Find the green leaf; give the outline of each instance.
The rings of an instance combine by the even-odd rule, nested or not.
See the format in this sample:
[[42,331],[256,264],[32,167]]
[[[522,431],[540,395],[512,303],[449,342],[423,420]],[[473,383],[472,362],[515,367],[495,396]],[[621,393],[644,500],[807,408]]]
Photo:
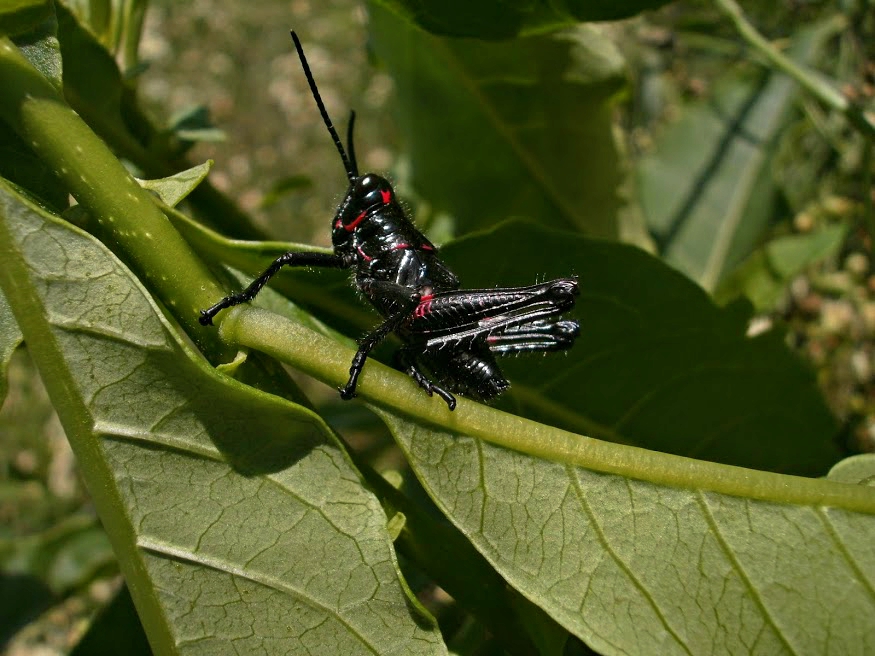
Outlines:
[[111,30],[113,12],[113,5],[117,3],[112,0],[69,0],[65,3],[76,17],[78,22],[87,27],[90,32],[108,44],[108,40]]
[[176,134],[179,139],[193,143],[202,141],[209,142],[225,141],[226,137],[224,132],[212,124],[209,117],[209,110],[203,106],[196,106],[183,110],[171,118],[169,130]]
[[0,564],[5,575],[29,575],[37,578],[47,585],[55,595],[61,596],[90,583],[98,572],[110,566],[114,567],[115,559],[107,537],[94,516],[72,515],[57,523],[49,529],[33,535],[0,541]]
[[[799,93],[796,83],[781,73],[775,72],[765,76],[733,72],[716,81],[710,97],[684,107],[679,119],[657,137],[655,154],[644,157],[638,164],[639,197],[649,226],[666,260],[710,291],[755,248],[773,217],[776,185],[771,176],[771,160],[778,137],[786,125]],[[835,32],[835,21],[830,21],[801,31],[794,39],[788,54],[800,62],[810,62]]]
[[8,368],[12,355],[23,339],[20,329],[11,311],[8,300],[0,288],[0,407],[2,407],[8,391]]
[[67,0],[65,3],[76,17],[77,21],[91,33],[113,56],[117,56],[123,69],[127,75],[138,67],[137,52],[142,30],[144,16],[148,0]]
[[373,8],[370,26],[376,53],[386,65],[395,83],[398,123],[411,164],[412,187],[438,211],[448,211],[455,219],[458,234],[484,228],[510,217],[525,217],[553,227],[571,228],[593,236],[616,238],[620,233],[619,214],[622,204],[618,191],[623,181],[622,163],[613,137],[612,102],[625,86],[624,61],[616,48],[596,27],[588,26],[565,32],[498,43],[433,37],[405,24],[384,10]]
[[829,478],[836,481],[851,484],[867,485],[871,487],[875,486],[875,454],[868,453],[850,457],[845,459],[838,463],[829,473]]
[[780,237],[769,242],[763,247],[757,250],[740,266],[724,279],[713,295],[718,303],[723,304],[742,295],[748,298],[758,311],[768,311],[774,308],[790,280],[811,265],[835,254],[844,241],[848,229],[840,224],[817,229],[810,233]]
[[128,130],[122,119],[122,96],[124,91],[118,67],[112,56],[92,33],[79,24],[75,16],[61,3],[57,3],[58,34],[64,66],[63,75],[65,96],[72,106],[76,107],[86,122],[93,126],[101,126],[103,131],[109,131],[118,139],[129,139]]
[[512,384],[510,393],[497,404],[513,412],[584,434],[672,453],[755,468],[812,475],[824,473],[840,457],[832,440],[838,428],[819,392],[813,372],[792,354],[777,331],[747,338],[748,312],[737,306],[718,308],[698,286],[659,260],[634,247],[540,229],[522,222],[508,222],[493,230],[449,243],[440,253],[469,288],[532,284],[536,277],[547,279],[575,274],[579,277],[581,294],[570,315],[581,321],[580,337],[564,357],[556,355],[540,358],[505,358],[500,363]]
[[20,199],[6,188],[0,189],[0,255],[4,262],[0,279],[65,429],[126,578],[154,650],[160,653],[304,652],[317,653],[445,653],[434,622],[409,593],[400,576],[379,503],[365,488],[342,448],[318,416],[304,408],[219,375],[181,341],[133,276],[99,242]]
[[[848,602],[854,616],[843,638],[853,645],[873,640],[875,596],[870,578],[875,490],[742,469],[601,442],[529,422],[463,400],[452,414],[436,399],[426,399],[414,383],[371,362],[361,378],[360,394],[379,407],[439,506],[515,587],[595,648],[608,653],[640,651],[644,653],[709,652],[728,644],[728,650],[803,651],[810,634],[816,652],[824,651],[838,618],[829,615]],[[591,249],[596,271],[612,260],[632,269],[641,279],[615,281],[631,299],[601,288],[594,295],[637,318],[636,308],[666,300],[659,291],[667,284],[676,304],[662,321],[689,319],[677,310],[684,307],[695,324],[702,315],[723,314],[724,331],[743,326],[743,318],[716,310],[702,291],[689,282],[669,284],[683,278],[654,259],[625,247],[609,244],[610,250]],[[296,325],[255,309],[239,309],[221,325],[225,336],[282,358],[333,384],[343,381],[351,352],[323,349],[323,340]],[[523,249],[536,242],[548,258],[565,254],[527,233],[516,231]],[[767,437],[786,443],[795,437],[796,426],[785,426]],[[650,427],[657,430],[678,420],[677,408]],[[321,354],[318,363],[300,351],[311,342]],[[500,249],[509,266],[517,264],[516,253]],[[806,402],[779,401],[802,413]],[[765,375],[771,367],[767,364],[752,374]],[[734,353],[724,353],[724,362],[734,363]],[[563,243],[573,253],[573,241],[564,236]],[[626,383],[641,372],[628,370]],[[501,248],[508,243],[489,235]]]
[[[463,399],[452,414],[439,399],[428,399],[411,379],[371,361],[360,378],[359,394],[376,407],[408,454],[420,478],[440,508],[514,587],[594,648],[605,653],[706,653],[713,651],[805,652],[821,653],[834,647],[839,652],[875,641],[875,563],[870,545],[875,535],[875,489],[738,468],[600,441],[530,422]],[[334,386],[345,381],[352,352],[301,326],[255,307],[231,311],[220,327],[224,337],[275,356]],[[832,628],[845,620],[846,608],[852,615],[838,637]],[[645,295],[660,287],[645,287],[637,293]],[[687,283],[706,302],[703,291]],[[796,426],[782,428],[792,437]],[[782,434],[767,436],[785,442]],[[663,418],[669,426],[677,416]]]
[[566,0],[562,2],[550,2],[546,0],[513,0],[509,2],[492,3],[465,2],[458,0],[378,0],[380,5],[390,8],[406,19],[435,34],[492,39],[510,38],[519,34],[571,26],[576,23],[586,21],[615,20],[628,17],[666,4],[664,0]]
[[35,25],[27,32],[19,35],[15,40],[16,44],[22,53],[34,67],[38,69],[52,84],[59,91],[62,87],[62,62],[59,43],[56,36],[57,26],[54,13],[50,12],[46,19]]
[[[441,426],[425,426],[393,411],[380,412],[407,455],[421,481],[439,507],[511,584],[601,654],[810,653],[865,653],[875,642],[875,492],[872,488],[756,472],[616,446],[608,454],[603,443],[533,425],[506,422],[492,415],[479,427],[478,439],[444,421]],[[512,442],[542,446],[552,460],[540,459],[484,441],[508,446]]]
[[14,36],[32,30],[52,15],[52,2],[48,0],[5,0],[0,6],[0,35],[9,35]]
[[170,207],[174,207],[191,193],[207,176],[213,164],[212,159],[169,177],[156,180],[137,180],[142,187],[157,194],[162,203]]

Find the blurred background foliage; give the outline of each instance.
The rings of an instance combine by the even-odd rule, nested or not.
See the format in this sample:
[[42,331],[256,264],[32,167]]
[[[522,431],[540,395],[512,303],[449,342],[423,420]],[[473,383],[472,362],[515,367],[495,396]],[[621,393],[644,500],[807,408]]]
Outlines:
[[[849,452],[875,451],[875,278],[871,268],[875,229],[872,136],[762,60],[714,2],[677,2],[628,20],[601,24],[597,33],[616,49],[603,58],[619,65],[604,93],[615,99],[609,119],[616,130],[616,156],[627,176],[596,181],[596,187],[610,184],[619,236],[658,253],[725,304],[747,295],[758,313],[753,330],[776,324],[787,326],[787,341],[815,366],[828,403],[843,426],[843,444]],[[285,27],[306,34],[307,54],[330,113],[339,120],[356,108],[358,157],[362,170],[390,171],[424,227],[439,241],[462,232],[456,206],[442,207],[410,164],[409,149],[433,147],[443,136],[411,146],[405,125],[393,116],[393,91],[404,91],[404,71],[383,69],[378,56],[388,40],[369,40],[367,7],[353,0],[240,3],[206,0],[178,3],[159,0],[129,17],[125,33],[101,3],[69,3],[115,53],[146,114],[173,135],[191,163],[214,159],[210,183],[253,219],[243,235],[329,246],[328,222],[345,187],[343,173],[308,93]],[[11,654],[94,653],[106,650],[88,629],[93,618],[102,627],[135,622],[108,543],[79,480],[67,441],[25,350],[19,349],[10,362],[7,394],[0,419],[0,644]],[[869,1],[757,0],[743,3],[748,19],[779,51],[821,74],[846,100],[871,116],[875,109],[875,9]],[[382,430],[347,406],[335,413],[336,422],[365,432]],[[458,190],[457,169],[427,172],[431,183]],[[127,632],[131,653],[149,653],[141,634]],[[498,198],[486,200],[499,214],[508,212]],[[457,194],[464,204],[470,190]]]

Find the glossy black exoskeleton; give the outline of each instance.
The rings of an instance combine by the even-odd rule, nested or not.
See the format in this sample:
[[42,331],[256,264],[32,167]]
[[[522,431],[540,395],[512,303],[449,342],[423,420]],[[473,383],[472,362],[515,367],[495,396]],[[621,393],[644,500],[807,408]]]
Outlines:
[[343,399],[353,398],[360,373],[371,350],[393,331],[404,342],[397,354],[397,362],[429,395],[438,394],[452,411],[457,403],[452,391],[484,401],[497,396],[509,386],[496,361],[496,355],[562,350],[571,347],[580,330],[577,320],[551,320],[572,307],[579,292],[576,277],[563,278],[527,287],[461,290],[459,278],[439,259],[436,247],[408,220],[388,180],[374,174],[359,175],[352,144],[354,114],[349,122],[348,156],[323,104],[296,33],[291,34],[314,99],[345,166],[350,185],[332,223],[333,253],[288,252],[278,258],[242,292],[228,296],[201,313],[200,324],[209,325],[220,310],[252,300],[275,273],[285,266],[315,266],[355,270],[355,284],[385,319],[383,323],[362,339],[351,364],[348,382],[339,390]]

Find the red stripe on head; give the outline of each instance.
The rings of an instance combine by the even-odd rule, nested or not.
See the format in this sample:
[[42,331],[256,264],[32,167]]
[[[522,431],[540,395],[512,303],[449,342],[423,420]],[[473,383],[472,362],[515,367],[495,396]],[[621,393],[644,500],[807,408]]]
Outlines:
[[392,198],[392,194],[391,190],[381,190],[381,192],[382,200],[383,204],[388,204],[391,202]]

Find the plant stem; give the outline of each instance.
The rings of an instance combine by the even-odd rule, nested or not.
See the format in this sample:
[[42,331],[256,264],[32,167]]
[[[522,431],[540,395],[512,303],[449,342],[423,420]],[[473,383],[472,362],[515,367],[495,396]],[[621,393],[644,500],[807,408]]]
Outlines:
[[[875,139],[875,118],[867,114],[842,94],[829,82],[815,72],[801,66],[779,51],[751,24],[735,0],[714,0],[715,4],[732,22],[741,36],[751,47],[765,58],[772,66],[788,75],[800,84],[807,91],[831,108],[843,114],[853,126],[869,139]],[[845,17],[840,17],[844,24]]]
[[93,223],[89,227],[108,246],[121,257],[173,312],[179,322],[211,358],[231,360],[235,349],[221,343],[215,332],[205,329],[198,323],[198,309],[208,306],[225,293],[202,262],[154,203],[149,193],[140,187],[105,144],[69,106],[47,79],[37,71],[8,38],[0,38],[0,118],[6,121],[56,175],[87,212]]
[[[358,395],[381,409],[453,432],[483,439],[488,442],[537,457],[601,472],[649,481],[655,484],[686,489],[704,490],[779,503],[832,506],[851,511],[875,513],[875,494],[867,487],[760,471],[672,455],[630,446],[609,443],[538,424],[461,398],[455,412],[450,412],[444,403],[428,398],[410,377],[370,360],[359,381]],[[225,339],[266,353],[336,388],[346,382],[353,350],[281,316],[255,307],[238,307],[229,311],[219,330]]]

